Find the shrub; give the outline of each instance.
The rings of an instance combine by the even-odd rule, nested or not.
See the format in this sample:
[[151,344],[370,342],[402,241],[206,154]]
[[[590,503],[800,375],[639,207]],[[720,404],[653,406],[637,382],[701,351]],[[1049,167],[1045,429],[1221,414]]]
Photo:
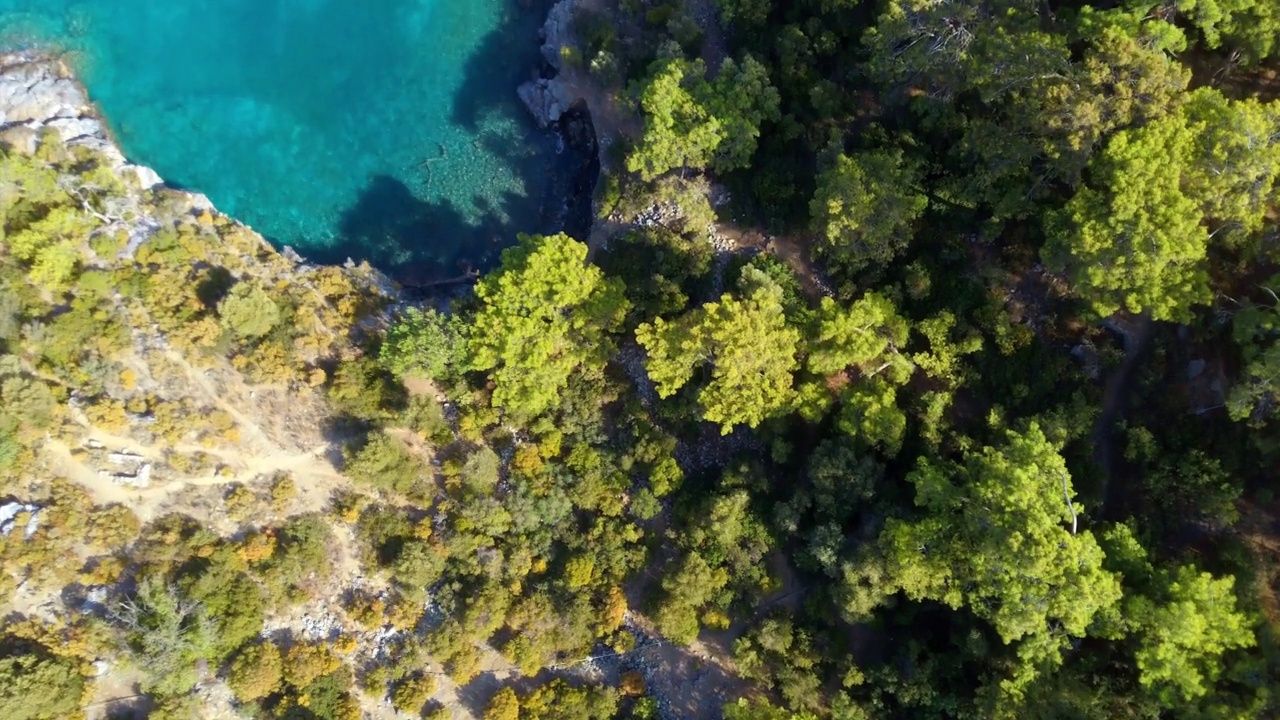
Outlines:
[[397,710],[415,716],[419,715],[430,698],[436,691],[436,682],[433,676],[422,674],[416,674],[401,682],[396,688],[392,697],[393,703]]
[[344,451],[344,472],[355,481],[381,490],[403,494],[410,492],[415,484],[426,474],[425,464],[405,447],[403,443],[383,433],[375,432],[370,435],[364,447],[354,453],[349,450]]
[[280,323],[282,316],[280,307],[264,289],[252,283],[243,281],[236,284],[218,306],[218,312],[224,326],[237,337],[243,339],[255,339],[267,335]]
[[233,661],[227,678],[228,684],[241,701],[250,702],[266,697],[276,692],[280,687],[283,676],[284,665],[282,656],[277,646],[270,642],[266,642],[259,644],[251,645],[242,650]]

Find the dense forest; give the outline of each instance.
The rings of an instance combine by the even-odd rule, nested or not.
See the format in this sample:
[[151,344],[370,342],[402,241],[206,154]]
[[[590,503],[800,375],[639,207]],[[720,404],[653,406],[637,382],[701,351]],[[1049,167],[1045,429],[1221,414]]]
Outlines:
[[[1023,718],[1244,719],[1280,716],[1280,506],[1273,475],[1280,449],[1280,245],[1276,185],[1280,159],[1280,6],[1272,0],[1188,0],[1096,6],[1003,0],[720,0],[713,24],[702,2],[623,0],[609,11],[580,8],[563,61],[607,90],[634,130],[607,146],[593,237],[522,235],[471,291],[414,302],[385,290],[369,268],[317,268],[290,262],[236,223],[169,192],[132,188],[93,154],[44,135],[28,147],[0,136],[0,243],[0,600],[9,613],[0,636],[0,718],[39,720],[81,716],[341,720],[364,718],[846,720]],[[154,490],[107,491],[82,471],[108,449],[147,447],[170,504],[140,501]],[[241,455],[290,434],[322,433],[337,472],[305,470],[316,457],[248,466]],[[324,608],[334,627],[303,633],[298,608]],[[126,671],[136,693],[106,694],[107,681]],[[279,428],[251,410],[274,396]]]

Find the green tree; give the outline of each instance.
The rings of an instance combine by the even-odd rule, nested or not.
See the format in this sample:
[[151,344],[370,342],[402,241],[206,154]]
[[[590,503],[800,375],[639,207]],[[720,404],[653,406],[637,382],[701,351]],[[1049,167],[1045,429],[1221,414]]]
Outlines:
[[283,676],[283,661],[279,648],[269,641],[247,646],[233,659],[227,680],[229,685],[241,701],[250,702],[267,697],[280,689]]
[[419,374],[434,380],[445,380],[464,366],[466,345],[462,325],[454,319],[446,316],[433,309],[409,308],[385,333],[379,359],[387,369],[398,377]]
[[1100,316],[1108,316],[1122,309],[1164,320],[1186,318],[1192,305],[1207,303],[1211,297],[1206,266],[1209,236],[1202,224],[1203,214],[1196,201],[1183,191],[1183,172],[1196,138],[1179,115],[1165,117],[1141,128],[1118,132],[1090,163],[1091,186],[1081,186],[1062,212],[1054,215],[1049,222],[1045,252],[1047,262],[1058,271],[1066,270],[1077,290]]
[[870,151],[849,157],[842,154],[817,179],[817,187],[809,210],[816,230],[821,234],[820,251],[847,272],[857,272],[867,267],[887,265],[908,246],[913,232],[913,226],[927,208],[928,200],[916,189],[920,185],[918,173],[905,162],[901,151]]
[[916,490],[916,503],[925,513],[916,520],[889,520],[879,540],[889,577],[910,599],[934,599],[956,608],[963,606],[992,624],[1004,643],[1022,641],[1019,651],[1029,671],[1036,665],[1056,662],[1065,638],[1084,636],[1095,615],[1119,602],[1121,592],[1118,577],[1102,568],[1103,552],[1090,532],[1078,529],[1078,513],[1065,463],[1054,446],[1034,424],[1024,433],[1009,432],[1004,445],[966,454],[960,465],[923,459],[909,477]]
[[1193,567],[1180,567],[1167,588],[1167,601],[1157,604],[1143,598],[1134,598],[1127,613],[1139,626],[1136,659],[1141,685],[1150,688],[1167,707],[1180,707],[1184,702],[1206,695],[1222,669],[1221,655],[1228,650],[1253,646],[1256,642],[1247,617],[1236,609],[1233,577],[1216,578]]
[[184,695],[191,690],[198,678],[196,663],[209,657],[209,651],[215,631],[197,603],[182,597],[175,587],[166,585],[161,578],[153,575],[142,578],[134,597],[120,606],[114,617],[123,629],[138,666],[145,673],[142,690],[159,698]]
[[651,180],[674,168],[703,168],[710,164],[716,149],[724,138],[724,131],[719,121],[688,86],[705,86],[705,65],[677,58],[657,62],[638,91],[639,101],[645,120],[644,132],[636,146],[625,161],[628,171],[639,173],[644,180]]
[[664,576],[661,583],[664,593],[653,619],[658,630],[674,642],[687,645],[695,640],[700,628],[697,613],[730,581],[726,569],[712,567],[698,552],[691,552],[684,557],[675,571]]
[[425,463],[405,446],[403,442],[384,433],[376,431],[370,434],[365,445],[356,452],[344,448],[344,473],[357,482],[386,491],[401,494],[408,494],[421,479],[428,476]]
[[[1244,367],[1230,389],[1226,401],[1229,416],[1236,421],[1246,420],[1252,425],[1262,425],[1280,405],[1280,344],[1273,339],[1280,330],[1280,299],[1273,305],[1249,305],[1237,312],[1233,320],[1233,338],[1243,354]],[[1273,276],[1262,288],[1275,297],[1274,288],[1280,288],[1280,276]]]
[[495,385],[492,403],[505,411],[526,418],[537,416],[554,407],[575,369],[603,367],[613,349],[610,334],[622,324],[628,305],[620,282],[606,278],[599,269],[586,263],[587,247],[563,234],[547,237],[521,235],[520,244],[503,252],[502,268],[487,275],[475,290],[482,307],[473,321],[469,349],[472,369],[490,372]]
[[281,309],[268,292],[254,282],[243,281],[236,284],[218,306],[218,311],[224,326],[231,330],[239,339],[255,339],[269,334],[282,320]]
[[661,397],[669,397],[689,382],[700,367],[711,366],[711,381],[698,393],[705,420],[720,424],[725,435],[738,423],[754,427],[767,418],[789,408],[793,397],[792,375],[798,368],[797,353],[801,333],[788,325],[783,309],[781,289],[773,283],[756,288],[745,300],[726,294],[717,302],[709,303],[671,322],[658,318],[639,327],[636,332],[637,340],[648,352],[647,370]]
[[724,136],[716,148],[711,167],[718,172],[726,172],[748,166],[755,152],[762,125],[767,122],[776,122],[779,118],[780,95],[771,83],[767,68],[748,54],[740,63],[729,57],[722,64],[714,81],[710,83],[707,104],[721,125]]
[[673,169],[682,168],[702,169],[708,167],[724,172],[747,166],[755,151],[762,123],[779,119],[780,96],[770,82],[766,68],[749,55],[740,62],[725,60],[714,82],[706,80],[706,68],[701,60],[689,61],[681,57],[656,61],[638,90],[639,102],[645,118],[644,132],[626,161],[627,169],[640,174],[644,180],[651,180]]
[[1202,88],[1192,93],[1182,112],[1195,137],[1191,147],[1185,182],[1187,194],[1198,201],[1205,216],[1220,224],[1237,225],[1245,232],[1253,232],[1262,227],[1267,210],[1275,198],[1275,184],[1280,167],[1280,100],[1264,104],[1254,99],[1231,101],[1214,88]]
[[1241,52],[1243,61],[1247,64],[1252,64],[1269,57],[1274,53],[1280,32],[1280,10],[1275,3],[1264,0],[1178,0],[1175,4],[1178,11],[1186,15],[1194,26],[1202,33],[1206,46],[1212,49],[1225,45]]
[[41,648],[39,652],[20,652],[0,657],[0,716],[12,720],[59,720],[74,716],[83,702],[85,681],[72,662],[51,656]]

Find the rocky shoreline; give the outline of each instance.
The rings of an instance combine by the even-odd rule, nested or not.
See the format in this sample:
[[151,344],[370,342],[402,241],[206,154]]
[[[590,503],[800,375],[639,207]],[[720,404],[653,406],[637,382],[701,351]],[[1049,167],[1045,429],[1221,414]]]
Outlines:
[[[115,142],[100,115],[88,98],[87,92],[64,64],[52,57],[22,53],[0,55],[0,143],[33,153],[43,132],[55,132],[65,145],[86,147],[104,156],[118,175],[130,178],[144,190],[163,185],[163,180],[150,168],[129,162]],[[197,204],[212,210],[212,204],[202,195],[188,193]]]
[[[54,133],[61,142],[70,147],[84,147],[104,157],[114,173],[138,194],[161,191],[180,199],[180,206],[184,212],[222,215],[207,196],[192,191],[170,188],[154,169],[128,161],[98,110],[89,99],[88,92],[64,63],[54,56],[32,53],[0,54],[0,144],[27,153],[34,153],[43,134]],[[378,270],[363,263],[359,267],[360,275],[382,295],[392,299],[400,297],[400,285]],[[279,255],[299,270],[314,266],[289,247],[276,248],[258,233],[229,216],[229,221],[250,231],[266,252]],[[140,244],[159,228],[159,223],[141,213],[128,226],[129,246]],[[345,268],[357,268],[356,263],[348,259]]]
[[589,240],[595,220],[594,198],[601,172],[600,144],[591,110],[586,99],[574,91],[566,77],[571,70],[564,63],[564,50],[574,46],[572,24],[579,0],[560,0],[549,9],[547,18],[540,32],[542,61],[537,77],[522,84],[517,89],[517,94],[540,129],[556,131],[559,142],[558,151],[567,170],[567,184],[561,195],[564,199],[563,214],[555,224],[567,234],[583,242]]

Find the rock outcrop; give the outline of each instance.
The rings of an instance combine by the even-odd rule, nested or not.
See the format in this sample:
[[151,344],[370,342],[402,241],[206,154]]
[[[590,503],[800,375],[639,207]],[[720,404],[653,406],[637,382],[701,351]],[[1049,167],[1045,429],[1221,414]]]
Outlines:
[[149,189],[164,183],[152,169],[130,163],[110,137],[107,126],[90,102],[84,89],[61,64],[44,58],[22,54],[0,55],[0,140],[33,153],[41,132],[55,131],[66,145],[90,148],[106,157],[116,172],[123,177],[131,176],[143,189]]
[[558,78],[541,78],[524,83],[517,90],[519,97],[531,113],[540,128],[545,129],[558,122],[574,101],[562,79]]
[[542,40],[541,52],[545,65],[541,77],[524,83],[518,88],[517,93],[541,129],[546,129],[558,122],[567,110],[579,99],[572,90],[564,74],[571,68],[566,68],[564,61],[564,49],[573,46],[572,23],[578,0],[560,0],[551,9],[540,33]]

